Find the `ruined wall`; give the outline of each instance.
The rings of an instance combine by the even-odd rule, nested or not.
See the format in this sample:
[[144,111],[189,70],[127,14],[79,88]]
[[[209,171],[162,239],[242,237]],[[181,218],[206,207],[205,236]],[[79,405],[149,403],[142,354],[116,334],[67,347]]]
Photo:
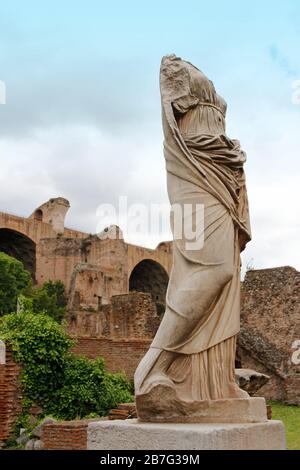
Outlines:
[[50,238],[46,239],[41,239],[37,247],[36,276],[38,284],[41,284],[48,280],[54,280],[58,279],[65,283],[67,291],[70,286],[71,276],[76,264],[81,262],[82,258],[81,247],[81,239],[65,238]]
[[285,383],[284,379],[268,368],[261,362],[254,358],[243,348],[238,344],[237,348],[237,352],[238,366],[241,367],[254,370],[261,373],[265,374],[270,377],[269,381],[259,389],[259,391],[253,396],[264,396],[265,398],[280,401],[284,401],[285,397]]
[[86,257],[84,261],[92,264],[101,266],[103,268],[112,268],[118,271],[127,272],[128,259],[127,256],[128,246],[123,240],[117,239],[103,239],[105,240],[100,239],[96,236],[86,238],[85,243],[85,255]]
[[[44,450],[86,450],[87,446],[87,430],[88,424],[96,420],[91,419],[89,420],[82,420],[58,422],[46,425],[43,427],[41,439],[42,439]],[[99,421],[98,417],[97,421]]]
[[[73,260],[70,257],[68,243],[68,237],[78,241],[78,246],[80,246],[80,239],[87,236],[85,233],[70,229],[64,228],[65,207],[62,212],[58,211],[55,203],[63,198],[53,199],[54,203],[51,203],[51,207],[55,205],[54,210],[47,212],[45,208],[49,202],[41,206],[41,209],[36,210],[31,217],[26,218],[0,212],[0,249],[10,255],[22,261],[26,269],[30,271],[34,280],[39,284],[48,280],[60,279],[69,285],[72,271],[77,259],[81,259],[81,252],[77,250]],[[41,219],[39,215],[43,208],[44,214]],[[63,253],[65,249],[66,255],[66,260],[63,259]],[[58,254],[57,259],[55,259],[57,252]],[[61,247],[65,244],[65,248]]]
[[98,310],[98,305],[109,303],[112,295],[128,292],[127,269],[127,246],[123,240],[102,240],[95,236],[91,236],[82,240],[80,245],[81,257],[81,263],[76,265],[72,274],[70,294],[70,300],[68,308],[70,311],[79,309],[88,310]]
[[111,303],[106,305],[101,305],[98,312],[87,312],[83,311],[73,312],[69,315],[68,328],[68,332],[73,336],[77,338],[85,337],[90,338],[141,339],[151,340],[153,337],[160,323],[160,317],[157,313],[156,306],[149,293],[133,292],[129,294],[118,295],[111,297]]
[[[52,225],[53,224],[48,223],[32,218],[21,217],[14,215],[0,212],[0,229],[3,228],[15,231],[24,235],[28,237],[37,244],[41,239],[48,238],[56,238],[57,234]],[[76,238],[87,237],[86,233],[66,228],[64,230],[63,236],[67,237]]]
[[[53,280],[60,279],[65,283],[67,290],[70,288],[72,275],[77,265],[85,262],[87,269],[89,264],[101,270],[111,270],[111,275],[115,277],[125,276],[122,283],[118,288],[122,291],[127,291],[127,265],[126,246],[123,241],[117,240],[101,240],[96,237],[76,238],[70,238],[63,237],[59,238],[55,238],[41,239],[37,247],[37,282],[42,283],[49,279]],[[79,271],[83,272],[83,265]],[[90,286],[91,291],[94,286]]]
[[124,372],[129,379],[133,379],[134,373],[138,364],[149,348],[151,341],[147,340],[118,340],[99,338],[82,338],[77,338],[77,344],[71,349],[75,354],[84,355],[92,359],[94,359],[100,356],[104,358],[107,370],[111,372]]
[[51,225],[32,219],[30,219],[0,212],[0,228],[4,228],[16,231],[28,237],[36,243],[42,238],[56,236],[56,235]]
[[101,355],[105,360],[108,370],[113,372],[124,371],[130,379],[132,378],[137,365],[148,349],[158,327],[160,322],[160,317],[157,313],[156,306],[152,300],[150,294],[134,292],[129,294],[113,296],[110,304],[102,306],[98,312],[78,312],[69,319],[69,333],[76,339],[77,343],[73,349],[76,354],[83,354],[90,358],[95,358]]
[[52,225],[54,232],[58,235],[63,235],[64,231],[64,223],[66,215],[70,207],[70,203],[67,199],[60,197],[56,198],[52,198],[48,201],[37,208],[29,218],[37,220]]
[[128,280],[130,275],[137,264],[145,259],[149,259],[155,261],[161,265],[170,276],[173,258],[172,251],[172,242],[161,242],[155,250],[150,249],[129,244],[127,244],[128,256]]
[[102,305],[109,303],[112,296],[125,290],[126,292],[126,278],[119,272],[112,268],[108,268],[104,269],[94,265],[90,265],[86,263],[81,263],[76,265],[73,271],[71,280],[68,307],[69,312],[81,310],[82,311],[98,311]]
[[[281,400],[290,403],[300,403],[300,350],[298,356],[295,344],[300,338],[300,274],[294,268],[284,267],[248,272],[242,287],[241,322],[241,332],[239,337],[237,355],[238,367],[253,369],[270,376],[270,381],[258,392],[268,398]],[[112,296],[110,304],[100,306],[97,312],[74,311],[69,323],[69,332],[80,340],[74,350],[90,357],[104,356],[110,371],[125,370],[131,378],[139,361],[147,349],[160,323],[160,316],[150,294],[133,292],[129,294]],[[298,358],[298,363],[293,363],[292,357]]]
[[7,347],[5,357],[3,354],[0,366],[0,448],[10,436],[13,430],[17,418],[21,412],[21,391],[19,379],[20,371],[21,369],[19,365],[14,362],[12,352]]
[[[300,403],[300,353],[297,361],[297,348],[300,349],[300,273],[292,267],[281,267],[272,269],[254,270],[247,272],[242,288],[241,329],[238,344],[238,357],[241,362],[241,367],[252,368],[271,376],[271,381],[260,390],[267,398],[284,400],[288,403]],[[293,356],[298,363],[293,363]]]
[[[64,221],[66,213],[69,208],[69,202],[65,199],[60,197],[51,199],[37,208],[30,217],[20,217],[0,212],[0,232],[2,231],[2,244],[0,235],[0,249],[21,260],[31,272],[34,280],[40,285],[48,280],[62,280],[68,290],[71,284],[72,274],[78,263],[85,263],[101,269],[105,272],[111,270],[111,276],[115,282],[112,295],[129,292],[129,279],[133,269],[140,262],[146,259],[155,261],[165,269],[166,273],[170,273],[172,261],[172,245],[169,241],[160,243],[156,249],[150,249],[125,243],[123,239],[100,238],[96,235],[89,235],[83,232],[64,227]],[[30,256],[27,246],[30,241],[32,245]],[[21,241],[28,244],[20,251]],[[89,288],[87,296],[92,292]],[[9,250],[4,249],[9,245]],[[93,293],[98,296],[97,292]]]
[[106,276],[105,282],[109,284],[109,286],[102,288],[98,282],[87,286],[86,295],[87,298],[83,300],[83,303],[89,304],[91,295],[99,296],[99,291],[108,292],[108,296],[118,294],[127,293],[129,289],[129,277],[134,267],[141,261],[145,259],[150,259],[158,263],[169,273],[171,268],[172,258],[172,254],[169,248],[154,250],[149,250],[145,248],[127,244],[122,240],[100,239],[96,236],[89,236],[85,237],[69,238],[64,237],[54,238],[45,238],[41,240],[37,246],[36,277],[38,283],[42,283],[49,279],[53,280],[58,279],[62,280],[65,284],[68,290],[74,280],[74,270],[77,270],[77,279],[75,282],[82,286],[84,282],[84,269],[88,270],[85,276],[90,277],[90,273],[92,269],[102,271]]

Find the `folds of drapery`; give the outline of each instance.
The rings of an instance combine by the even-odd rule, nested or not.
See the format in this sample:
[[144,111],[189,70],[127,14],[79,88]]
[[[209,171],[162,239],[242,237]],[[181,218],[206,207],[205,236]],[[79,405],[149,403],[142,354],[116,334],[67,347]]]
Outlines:
[[234,375],[235,362],[236,337],[232,337],[212,347],[199,353],[189,355],[181,354],[177,355],[168,370],[167,375],[175,385],[177,394],[180,399],[187,401],[218,400],[217,399],[227,398],[230,393],[229,386],[235,383],[235,373]]
[[[195,354],[206,350],[236,335],[239,330],[239,280],[240,250],[250,238],[250,229],[247,197],[243,167],[246,157],[237,140],[231,140],[224,134],[211,135],[181,134],[174,113],[173,103],[180,99],[181,106],[193,106],[195,101],[190,88],[189,66],[175,56],[163,58],[160,77],[164,136],[164,146],[168,183],[168,191],[171,204],[192,204],[193,213],[185,217],[184,224],[192,222],[187,217],[194,218],[198,205],[204,205],[204,219],[203,232],[204,244],[202,249],[195,251],[188,250],[185,238],[174,240],[174,261],[167,292],[166,311],[151,347],[186,354]],[[231,275],[226,283],[224,280],[230,267]]]
[[[194,96],[191,87],[191,81],[190,70],[197,68],[173,55],[165,56],[162,60],[160,75],[160,83],[162,107],[162,118],[164,134],[164,149],[167,172],[194,183],[208,192],[217,199],[229,210],[234,222],[244,234],[245,242],[249,241],[251,237],[247,195],[243,165],[246,160],[246,153],[240,148],[239,141],[228,138],[225,134],[207,135],[182,134],[179,129],[174,112],[174,103],[180,102],[185,111],[197,104],[198,98]],[[173,199],[172,188],[170,184],[168,187],[171,204]]]

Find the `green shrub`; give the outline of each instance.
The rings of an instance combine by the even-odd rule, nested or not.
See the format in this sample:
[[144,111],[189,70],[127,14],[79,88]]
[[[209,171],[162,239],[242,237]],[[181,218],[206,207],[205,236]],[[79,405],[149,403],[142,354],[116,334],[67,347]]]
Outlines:
[[0,315],[2,315],[16,311],[18,295],[19,295],[31,286],[32,281],[30,273],[24,269],[23,263],[10,256],[0,251]]
[[36,286],[30,289],[26,293],[27,297],[32,300],[32,309],[34,313],[44,312],[59,322],[60,322],[64,319],[66,311],[67,299],[65,293],[65,287],[61,280],[55,281],[46,281],[41,288]]
[[72,354],[67,362],[65,370],[64,383],[62,387],[56,391],[52,408],[47,410],[59,418],[64,419],[73,419],[77,417],[84,417],[94,413],[99,416],[103,416],[112,408],[121,402],[131,401],[132,397],[129,391],[129,385],[127,379],[122,374],[111,374],[106,371],[103,359],[99,358],[93,361],[85,357],[77,357]]
[[53,392],[63,384],[64,370],[66,363],[68,352],[72,342],[66,333],[64,328],[46,314],[42,313],[37,315],[31,312],[26,311],[19,314],[13,313],[5,316],[0,319],[0,335],[4,340],[10,344],[16,361],[23,364],[22,381],[25,396],[34,402],[46,403]]
[[99,358],[93,361],[85,357],[78,357],[68,351],[73,343],[68,336],[63,326],[44,313],[37,314],[26,311],[19,314],[6,315],[0,319],[0,337],[10,344],[13,351],[15,360],[23,364],[21,379],[23,387],[24,403],[24,408],[28,409],[32,403],[41,406],[46,414],[50,414],[60,419],[70,419],[81,418],[94,413],[98,415],[105,415],[107,411],[121,402],[133,400],[130,391],[130,385],[125,376],[121,374],[112,374],[106,371],[103,359]]

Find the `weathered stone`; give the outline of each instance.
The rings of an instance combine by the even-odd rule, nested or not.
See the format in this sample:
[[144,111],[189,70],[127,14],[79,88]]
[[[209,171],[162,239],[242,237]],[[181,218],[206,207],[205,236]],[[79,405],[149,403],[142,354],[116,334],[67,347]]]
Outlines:
[[5,441],[11,437],[14,430],[15,423],[22,410],[22,393],[20,381],[20,376],[21,366],[14,361],[13,353],[9,345],[6,345],[6,358],[5,363],[0,364],[0,448],[4,445]]
[[42,435],[43,426],[47,424],[55,423],[56,421],[56,420],[50,417],[45,417],[39,424],[39,425],[34,428],[32,432],[32,435],[37,437],[41,437]]
[[39,439],[35,441],[34,444],[34,450],[42,450],[44,449],[44,445],[42,441],[42,440]]
[[121,403],[123,404],[119,404],[116,408],[110,410],[108,417],[110,420],[123,419],[137,418],[135,403]]
[[300,404],[300,273],[292,267],[286,266],[285,267],[257,270],[251,270],[247,272],[242,286],[241,319],[241,329],[238,341],[237,357],[240,368],[250,368],[270,376],[270,380],[260,389],[258,393],[269,399],[279,400],[291,404]]
[[26,433],[26,429],[20,429],[20,436],[16,439],[16,443],[19,445],[25,445],[30,439],[30,438],[27,432]]
[[92,422],[104,420],[108,418],[99,418],[97,419],[83,419],[71,421],[60,421],[44,426],[43,430],[42,439],[45,450],[86,450],[87,446],[87,425]]
[[286,449],[284,427],[280,421],[268,421],[263,423],[249,424],[208,424],[164,423],[142,423],[135,419],[127,420],[105,421],[92,423],[88,426],[87,449],[92,450],[136,450],[281,450]]
[[267,383],[270,377],[264,374],[258,372],[251,369],[235,369],[235,377],[237,382],[240,387],[251,395],[251,396],[258,391],[261,387]]
[[43,443],[40,439],[36,438],[32,438],[27,442],[25,446],[25,450],[42,450],[44,447]]
[[56,234],[61,235],[64,233],[64,221],[67,213],[70,207],[70,204],[68,200],[62,197],[58,197],[56,198],[52,198],[48,201],[37,208],[30,217],[35,220],[50,224],[51,224]]
[[141,421],[156,422],[213,423],[248,423],[263,422],[267,421],[266,406],[264,398],[220,399],[219,400],[186,402],[176,396],[175,390],[159,384],[148,393],[141,395],[136,395],[136,404],[138,412],[138,417]]
[[[54,198],[38,207],[29,218],[21,217],[6,213],[0,212],[0,250],[20,259],[28,270],[32,273],[32,277],[40,284],[48,280],[61,279],[69,291],[73,272],[78,264],[84,263],[95,268],[99,273],[98,277],[84,287],[83,284],[91,278],[95,277],[95,273],[87,272],[85,277],[81,266],[81,274],[77,276],[75,290],[70,307],[71,312],[77,311],[78,301],[76,291],[80,297],[78,305],[89,306],[97,310],[98,302],[106,301],[113,295],[128,293],[130,277],[135,267],[144,261],[145,265],[153,263],[164,272],[168,274],[171,268],[172,260],[172,243],[163,241],[155,250],[126,243],[122,238],[112,239],[102,239],[97,236],[90,236],[89,233],[70,229],[64,227],[64,217],[70,204],[63,198]],[[159,278],[155,276],[152,283],[150,275],[145,269],[146,276],[141,283],[142,291],[149,292],[149,286],[153,291],[153,296],[157,295],[155,290],[160,290]],[[101,271],[105,274],[106,278],[101,277]]]
[[38,441],[38,439],[33,438],[31,439],[27,442],[25,446],[25,450],[34,450],[36,441]]

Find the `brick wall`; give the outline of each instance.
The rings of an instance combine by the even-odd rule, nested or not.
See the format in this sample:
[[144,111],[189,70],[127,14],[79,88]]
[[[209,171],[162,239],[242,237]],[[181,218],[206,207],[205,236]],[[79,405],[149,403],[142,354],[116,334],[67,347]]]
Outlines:
[[257,392],[267,398],[280,400],[290,404],[300,404],[300,364],[292,360],[293,355],[299,347],[297,345],[300,339],[300,272],[291,267],[286,267],[258,270],[252,270],[247,273],[242,286],[241,319],[241,330],[238,341],[238,354],[240,361],[240,366],[244,368],[251,368],[271,376],[271,380]]
[[42,436],[41,435],[44,450],[86,450],[87,446],[87,427],[90,422],[95,421],[99,421],[99,417],[97,420],[89,420],[67,421],[48,424],[43,427]]
[[149,348],[151,341],[147,340],[118,340],[102,338],[77,338],[77,344],[73,348],[73,352],[79,355],[84,355],[92,359],[94,359],[100,356],[104,358],[108,370],[112,372],[125,372],[128,378],[132,379],[136,368],[138,364]]
[[111,296],[126,291],[127,285],[124,289],[124,282],[127,280],[116,269],[110,268],[103,268],[96,265],[91,265],[87,263],[78,263],[74,269],[72,275],[69,293],[68,311],[72,312],[77,310],[90,312],[99,310],[102,304],[109,304]]
[[68,330],[71,335],[77,337],[104,338],[148,340],[152,340],[159,325],[161,319],[157,312],[156,306],[151,297],[151,294],[139,292],[132,292],[128,294],[114,295],[111,299],[111,303],[107,305],[102,305],[98,312],[93,312],[79,311],[69,314]]
[[36,277],[38,284],[42,284],[47,281],[60,279],[65,284],[67,292],[70,286],[71,276],[76,264],[82,262],[82,258],[83,256],[81,251],[82,241],[81,239],[71,238],[47,238],[40,240],[37,246],[36,259]]
[[6,362],[0,365],[0,447],[8,439],[12,431],[13,431],[16,420],[21,411],[21,395],[19,379],[20,371],[21,370],[20,366],[13,361],[12,353],[8,348],[6,351]]

